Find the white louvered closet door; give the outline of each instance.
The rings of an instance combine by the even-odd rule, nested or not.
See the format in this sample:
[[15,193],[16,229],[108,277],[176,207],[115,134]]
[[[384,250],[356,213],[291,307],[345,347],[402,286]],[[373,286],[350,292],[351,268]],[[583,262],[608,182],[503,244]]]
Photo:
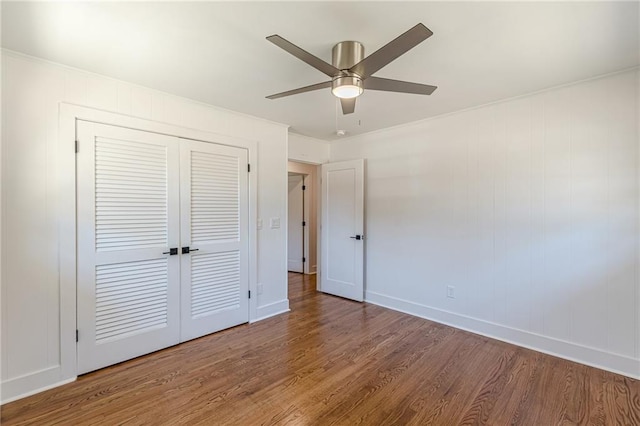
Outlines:
[[87,372],[179,343],[180,335],[180,272],[179,255],[162,254],[179,245],[179,138],[94,123],[78,121],[79,151],[77,157],[77,171],[78,277],[77,292],[79,340],[78,345],[78,374]]
[[181,233],[182,248],[189,247],[189,254],[181,254],[181,340],[185,341],[243,323],[248,321],[248,188],[247,153],[245,149],[182,139],[180,147],[181,165]]

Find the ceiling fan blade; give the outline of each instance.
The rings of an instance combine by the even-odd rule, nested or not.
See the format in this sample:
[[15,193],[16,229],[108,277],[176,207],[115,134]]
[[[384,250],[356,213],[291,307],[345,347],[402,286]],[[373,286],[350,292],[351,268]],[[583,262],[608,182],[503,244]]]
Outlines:
[[271,95],[266,97],[268,99],[277,99],[279,98],[297,94],[321,89],[331,87],[332,81],[327,81],[329,82],[324,82],[292,90]]
[[348,98],[350,99],[341,98],[340,100],[342,108],[343,113],[344,115],[353,113],[355,110],[356,98]]
[[272,35],[266,38],[266,39],[304,62],[331,77],[333,77],[340,74],[340,70],[328,63],[313,55],[290,42],[278,35]]
[[364,88],[370,90],[375,90],[426,95],[431,95],[437,88],[437,86],[409,82],[389,79],[376,77],[370,77],[363,81]]
[[400,56],[431,36],[434,33],[421,23],[415,26],[384,46],[365,58],[348,70],[364,78],[367,78]]

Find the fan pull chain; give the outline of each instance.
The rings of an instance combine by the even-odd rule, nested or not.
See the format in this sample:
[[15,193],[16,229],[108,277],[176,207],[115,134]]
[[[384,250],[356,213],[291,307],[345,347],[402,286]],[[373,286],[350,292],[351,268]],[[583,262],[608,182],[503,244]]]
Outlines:
[[339,129],[338,128],[338,109],[339,99],[336,98],[335,101],[335,133],[337,134]]

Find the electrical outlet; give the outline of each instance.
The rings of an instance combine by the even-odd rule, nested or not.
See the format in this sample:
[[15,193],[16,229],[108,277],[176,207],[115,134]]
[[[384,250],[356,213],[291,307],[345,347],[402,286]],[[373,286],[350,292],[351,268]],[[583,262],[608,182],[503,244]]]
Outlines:
[[453,286],[447,286],[447,297],[450,298],[455,298],[455,287]]
[[263,285],[262,283],[258,283],[257,286],[257,293],[260,294],[258,295],[263,294]]

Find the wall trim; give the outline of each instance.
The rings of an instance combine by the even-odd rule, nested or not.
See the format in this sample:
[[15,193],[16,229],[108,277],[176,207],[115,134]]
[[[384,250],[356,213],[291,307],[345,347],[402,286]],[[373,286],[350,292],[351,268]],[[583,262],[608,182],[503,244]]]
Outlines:
[[290,312],[289,303],[289,299],[284,299],[279,301],[268,304],[258,307],[257,317],[251,320],[250,319],[250,323],[254,323],[277,315],[285,313]]
[[365,301],[380,306],[436,322],[476,334],[495,339],[536,351],[636,379],[640,379],[640,360],[561,340],[556,339],[455,313],[435,308],[371,291],[365,291]]
[[[10,379],[2,383],[2,396],[9,395],[7,398],[3,398],[0,405],[2,405],[45,391],[74,381],[78,378],[75,376],[63,379],[60,378],[62,370],[60,365],[59,365]],[[41,387],[40,383],[53,383]]]

